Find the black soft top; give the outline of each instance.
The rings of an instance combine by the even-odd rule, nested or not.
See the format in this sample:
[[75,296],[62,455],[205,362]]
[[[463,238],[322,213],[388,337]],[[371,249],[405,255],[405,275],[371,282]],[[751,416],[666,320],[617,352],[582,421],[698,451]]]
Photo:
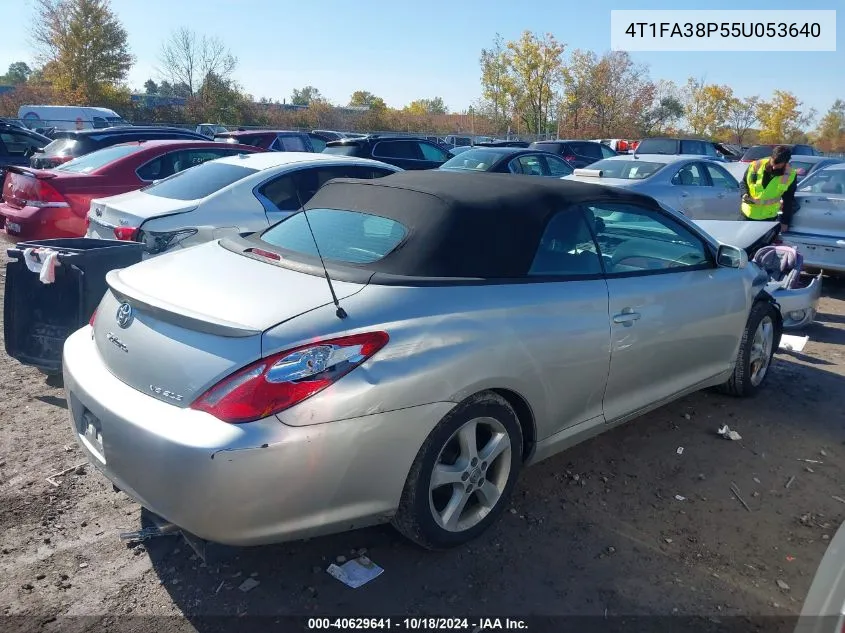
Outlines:
[[400,172],[374,180],[336,179],[325,184],[305,206],[305,210],[321,208],[357,211],[396,220],[407,228],[408,233],[398,247],[382,259],[361,267],[371,272],[411,277],[504,279],[524,277],[530,268],[547,222],[553,213],[574,208],[577,203],[600,200],[640,203],[650,208],[659,208],[652,199],[622,189],[587,183],[509,174],[461,173],[434,170]]

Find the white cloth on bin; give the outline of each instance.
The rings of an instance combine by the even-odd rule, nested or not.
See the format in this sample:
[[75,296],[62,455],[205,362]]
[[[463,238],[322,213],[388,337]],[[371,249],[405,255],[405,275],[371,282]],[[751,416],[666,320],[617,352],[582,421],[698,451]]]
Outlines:
[[39,274],[40,281],[45,284],[49,284],[55,282],[55,267],[59,265],[58,256],[58,252],[54,250],[46,248],[28,248],[23,251],[25,264],[29,270]]

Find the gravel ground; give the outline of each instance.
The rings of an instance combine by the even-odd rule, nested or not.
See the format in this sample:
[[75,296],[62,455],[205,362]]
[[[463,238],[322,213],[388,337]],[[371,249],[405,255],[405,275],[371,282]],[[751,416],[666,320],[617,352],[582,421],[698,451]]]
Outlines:
[[[831,496],[845,496],[845,414],[842,407],[845,375],[845,284],[827,279],[819,320],[805,332],[812,338],[803,353],[778,354],[764,394],[747,402],[705,392],[681,400],[524,471],[509,510],[493,529],[468,546],[444,553],[426,553],[409,544],[387,526],[307,541],[266,547],[216,551],[206,565],[181,538],[162,538],[131,549],[117,535],[141,526],[141,509],[93,470],[84,466],[63,476],[54,487],[44,478],[85,461],[72,439],[62,387],[0,353],[0,603],[9,630],[79,630],[123,623],[134,630],[179,631],[243,630],[244,621],[209,616],[272,616],[271,623],[286,615],[544,615],[625,616],[652,615],[701,616],[708,621],[750,622],[729,616],[772,616],[765,630],[788,630],[788,618],[798,614],[827,543],[845,517],[845,506]],[[337,556],[351,557],[361,549],[385,570],[383,576],[355,591],[324,573]],[[741,433],[742,441],[730,442],[715,433],[724,422]],[[247,593],[238,588],[249,577],[260,583]],[[749,510],[729,490],[735,481]]]

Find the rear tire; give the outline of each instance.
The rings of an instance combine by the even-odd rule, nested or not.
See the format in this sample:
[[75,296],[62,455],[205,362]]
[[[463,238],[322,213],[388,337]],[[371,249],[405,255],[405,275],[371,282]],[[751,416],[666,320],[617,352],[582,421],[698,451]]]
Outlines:
[[523,437],[517,415],[505,399],[492,392],[480,392],[457,406],[439,422],[421,447],[408,476],[393,524],[407,538],[428,549],[443,549],[463,544],[477,537],[493,523],[504,509],[518,475],[522,462]]
[[768,374],[773,356],[781,338],[781,325],[776,308],[768,302],[758,301],[752,307],[741,342],[734,371],[730,379],[720,387],[722,392],[737,397],[750,397],[755,395],[763,385]]

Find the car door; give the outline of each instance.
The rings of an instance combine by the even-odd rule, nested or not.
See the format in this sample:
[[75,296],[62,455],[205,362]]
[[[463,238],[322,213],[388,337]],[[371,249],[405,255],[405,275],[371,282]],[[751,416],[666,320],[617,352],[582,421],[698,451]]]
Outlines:
[[744,270],[716,267],[711,249],[697,233],[665,212],[635,204],[601,201],[584,205],[589,220],[594,221],[608,286],[611,336],[611,359],[603,410],[608,421],[618,420],[664,402],[713,378],[729,372],[732,367],[747,317],[748,301]]
[[546,167],[545,174],[550,177],[561,178],[573,174],[575,169],[566,161],[555,155],[549,154],[542,157]]
[[739,218],[741,200],[739,184],[735,178],[722,166],[714,163],[704,162],[704,168],[708,176],[711,190],[705,201],[705,219],[724,220],[735,220]]
[[532,365],[536,368],[541,396],[537,400],[539,418],[546,421],[538,425],[538,439],[556,435],[563,441],[570,433],[565,430],[584,424],[603,424],[602,403],[610,363],[609,344],[608,294],[597,249],[582,208],[561,209],[548,221],[527,276],[534,281],[537,305],[530,317],[537,328],[527,328],[522,344],[531,357]]
[[695,162],[684,162],[679,165],[669,165],[675,172],[670,181],[672,196],[677,202],[679,209],[686,215],[692,218],[699,219],[704,216],[706,207],[706,198],[710,193],[707,188],[708,180],[701,163]]

